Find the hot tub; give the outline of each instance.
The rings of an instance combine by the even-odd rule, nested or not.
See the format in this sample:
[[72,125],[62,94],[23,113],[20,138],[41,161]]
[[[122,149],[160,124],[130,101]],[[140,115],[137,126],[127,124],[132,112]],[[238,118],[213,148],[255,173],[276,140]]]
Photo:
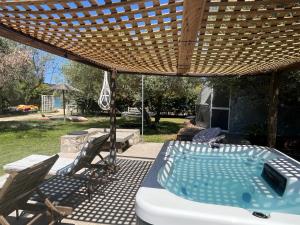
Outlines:
[[241,225],[260,225],[264,224],[289,225],[300,225],[300,163],[272,148],[249,145],[221,145],[218,149],[202,143],[173,141],[165,143],[139,190],[136,197],[136,212],[138,219],[138,224],[169,225],[230,225],[234,224]]

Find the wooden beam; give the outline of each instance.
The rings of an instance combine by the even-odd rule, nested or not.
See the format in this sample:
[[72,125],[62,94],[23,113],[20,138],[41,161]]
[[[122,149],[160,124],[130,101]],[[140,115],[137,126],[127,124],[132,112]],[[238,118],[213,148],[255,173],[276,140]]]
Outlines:
[[0,36],[20,43],[29,46],[48,52],[52,54],[72,60],[78,62],[82,63],[99,68],[100,69],[107,70],[111,70],[113,69],[109,66],[95,62],[66,50],[55,46],[35,38],[10,28],[4,25],[0,24]]
[[116,82],[117,72],[116,70],[112,70],[110,73],[110,88],[111,92],[110,111],[110,152],[109,163],[114,165],[116,162],[116,103]]
[[277,129],[277,124],[278,106],[279,86],[279,73],[275,71],[271,74],[270,80],[269,93],[269,104],[268,123],[268,146],[271,147],[275,147],[276,143]]
[[190,70],[191,62],[192,57],[194,48],[197,41],[198,32],[201,24],[204,12],[206,0],[184,0],[183,7],[184,9],[183,14],[182,29],[181,38],[179,44],[179,49],[177,67],[177,74],[186,74]]
[[[177,72],[143,71],[137,71],[124,68],[120,68],[116,67],[119,73],[152,75],[167,76],[197,76],[201,77],[224,76],[217,73],[215,74],[206,74],[189,72],[193,50],[197,41],[197,37],[198,29],[195,24],[199,22],[198,27],[200,26],[206,1],[202,0],[185,0],[184,3],[185,9],[183,13],[184,17],[181,41],[179,43],[179,52],[177,66]],[[55,55],[88,65],[104,70],[112,70],[112,66],[104,63],[97,62],[61,48],[55,46],[23,33],[15,30],[0,23],[0,36],[4,37],[23,44],[48,52]],[[300,69],[300,62],[299,61],[277,68],[278,71],[290,69],[288,70]],[[258,75],[271,72],[269,70],[263,70],[265,71],[251,74],[252,75]],[[227,76],[234,76],[237,74],[228,74]],[[192,13],[197,17],[191,17]],[[200,8],[195,7],[202,4]],[[186,7],[191,9],[186,11]],[[187,13],[191,11],[191,14]]]

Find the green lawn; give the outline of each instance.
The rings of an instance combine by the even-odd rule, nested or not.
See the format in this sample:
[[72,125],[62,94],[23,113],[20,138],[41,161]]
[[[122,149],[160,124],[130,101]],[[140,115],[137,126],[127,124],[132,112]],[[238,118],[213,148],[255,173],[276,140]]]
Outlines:
[[[0,175],[3,174],[2,166],[10,162],[15,161],[31,154],[45,154],[50,155],[58,152],[60,148],[60,137],[72,131],[101,127],[109,127],[109,119],[103,117],[99,118],[93,117],[86,122],[80,123],[57,121],[32,121],[0,122]],[[159,126],[155,129],[145,128],[144,134],[144,141],[147,142],[165,142],[163,141],[174,139],[178,131],[182,126],[185,119],[171,118],[162,118]],[[120,128],[138,128],[139,124],[132,120],[128,121],[118,118],[117,123]]]

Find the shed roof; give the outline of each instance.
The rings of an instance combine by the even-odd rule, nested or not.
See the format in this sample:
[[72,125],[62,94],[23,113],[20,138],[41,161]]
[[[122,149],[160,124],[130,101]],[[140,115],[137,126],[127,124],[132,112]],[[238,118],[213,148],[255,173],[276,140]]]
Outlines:
[[28,1],[4,0],[0,2],[0,35],[47,51],[61,56],[105,69],[115,69],[121,72],[168,75],[193,75],[198,76],[221,75],[235,75],[256,74],[300,65],[300,0],[149,0],[49,0],[45,1],[33,0]]

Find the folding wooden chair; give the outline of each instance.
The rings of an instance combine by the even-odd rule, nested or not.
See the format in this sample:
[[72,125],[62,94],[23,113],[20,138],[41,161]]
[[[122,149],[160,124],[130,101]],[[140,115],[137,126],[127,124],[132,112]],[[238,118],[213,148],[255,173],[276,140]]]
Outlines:
[[[17,220],[19,216],[19,210],[23,210],[30,213],[34,215],[32,219],[28,223],[28,225],[31,225],[44,215],[46,214],[48,219],[50,219],[49,224],[56,224],[61,222],[62,218],[72,213],[72,208],[59,206],[49,200],[41,191],[39,187],[43,182],[47,174],[58,158],[60,156],[56,155],[35,165],[25,169],[21,171],[12,173],[7,179],[0,191],[0,223],[3,225],[10,225],[6,218],[10,214],[16,210]],[[34,193],[38,194],[41,200],[35,203],[28,200],[32,197]]]

